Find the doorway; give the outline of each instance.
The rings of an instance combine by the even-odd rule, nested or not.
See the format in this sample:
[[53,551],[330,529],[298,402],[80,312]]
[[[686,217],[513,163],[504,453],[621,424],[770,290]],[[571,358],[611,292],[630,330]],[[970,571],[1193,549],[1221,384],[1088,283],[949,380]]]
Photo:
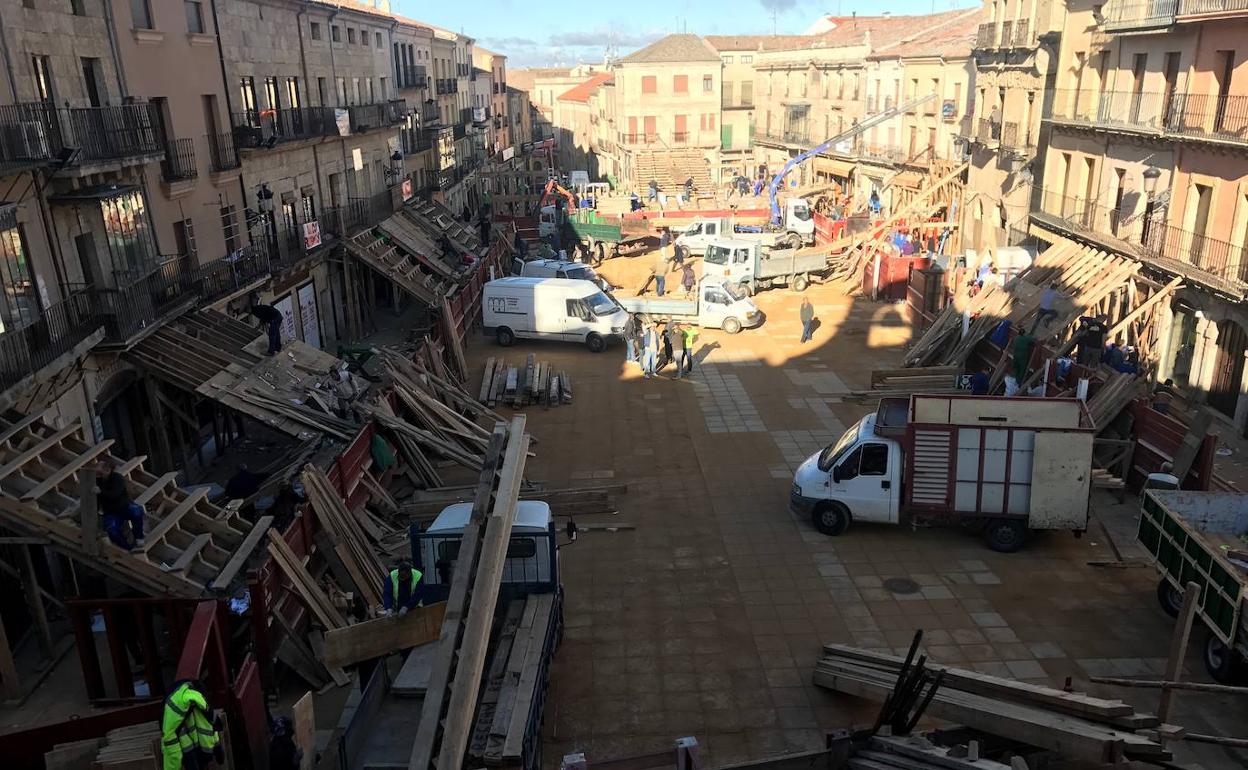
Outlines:
[[1218,323],[1217,354],[1208,397],[1209,405],[1228,417],[1234,418],[1239,396],[1245,362],[1244,357],[1248,336],[1240,325],[1229,319]]

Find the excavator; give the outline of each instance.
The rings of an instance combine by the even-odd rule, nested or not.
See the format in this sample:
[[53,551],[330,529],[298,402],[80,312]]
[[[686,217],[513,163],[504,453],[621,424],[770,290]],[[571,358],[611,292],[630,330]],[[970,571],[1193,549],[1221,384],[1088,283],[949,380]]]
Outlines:
[[783,221],[783,212],[777,197],[784,178],[789,172],[809,159],[826,152],[839,143],[857,137],[869,129],[899,115],[911,111],[936,98],[936,93],[930,93],[871,116],[867,118],[843,132],[826,140],[817,146],[801,153],[790,159],[772,179],[769,186],[770,222],[773,227],[779,227]]
[[539,211],[548,204],[548,199],[550,199],[555,195],[562,195],[567,202],[567,212],[570,214],[576,211],[577,207],[575,196],[565,188],[560,185],[556,179],[552,178],[546,183],[538,208]]

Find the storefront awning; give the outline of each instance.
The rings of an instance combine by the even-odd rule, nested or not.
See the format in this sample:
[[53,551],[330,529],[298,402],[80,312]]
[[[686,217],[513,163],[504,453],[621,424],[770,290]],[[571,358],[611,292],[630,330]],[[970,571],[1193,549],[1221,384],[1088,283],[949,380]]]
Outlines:
[[918,190],[923,186],[925,177],[922,173],[913,171],[904,171],[897,174],[892,180],[892,185]]
[[48,200],[53,203],[104,200],[129,194],[139,190],[139,186],[129,185],[99,185],[91,187],[82,188],[49,196]]
[[855,168],[855,162],[834,159],[822,158],[817,158],[815,168],[816,173],[825,173],[838,178],[847,179],[852,176]]

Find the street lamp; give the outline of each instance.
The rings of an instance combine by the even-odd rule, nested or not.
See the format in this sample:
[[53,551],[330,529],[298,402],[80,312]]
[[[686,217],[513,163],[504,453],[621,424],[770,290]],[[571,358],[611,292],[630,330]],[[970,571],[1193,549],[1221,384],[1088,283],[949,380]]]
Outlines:
[[1143,188],[1147,197],[1151,199],[1155,192],[1157,183],[1162,173],[1156,166],[1151,165],[1143,171]]
[[1157,184],[1162,172],[1154,165],[1150,165],[1142,173],[1143,187],[1146,197],[1146,203],[1141,234],[1141,243],[1145,245],[1149,244],[1154,206],[1154,196]]

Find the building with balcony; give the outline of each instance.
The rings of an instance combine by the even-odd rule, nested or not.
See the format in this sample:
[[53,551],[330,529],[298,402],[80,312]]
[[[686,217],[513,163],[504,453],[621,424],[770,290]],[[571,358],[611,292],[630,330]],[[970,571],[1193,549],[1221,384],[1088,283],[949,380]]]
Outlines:
[[650,179],[649,169],[656,165],[662,168],[669,166],[673,150],[681,157],[680,169],[672,176],[693,175],[698,188],[706,189],[717,181],[720,164],[721,61],[719,52],[698,35],[674,33],[620,59],[616,66],[614,83],[622,162],[622,173],[640,187],[646,186]]
[[800,43],[807,39],[799,36],[711,35],[704,39],[719,52],[721,59],[721,90],[720,141],[721,179],[729,180],[738,174],[753,178],[757,171],[753,161],[753,135],[756,98],[756,78],[755,59],[765,47],[783,45],[786,41]]
[[1248,317],[1248,103],[1248,68],[1236,51],[1248,37],[1248,7],[1240,10],[1235,3],[1201,2],[1190,5],[1179,3],[1100,5],[1071,2],[1062,35],[1056,85],[1045,100],[1044,124],[1049,135],[1042,189],[1037,195],[1032,220],[1036,233],[1074,237],[1140,261],[1144,277],[1158,283],[1181,279],[1182,286],[1164,306],[1160,326],[1166,333],[1156,346],[1159,378],[1172,378],[1242,431],[1248,423],[1248,382],[1244,370]]
[[490,127],[493,133],[492,142],[497,153],[515,144],[508,116],[507,79],[506,56],[475,45],[472,54],[474,66],[479,67],[489,72],[491,82],[490,95]]
[[1045,132],[1041,120],[1047,85],[1056,74],[1058,45],[1065,18],[1065,4],[1056,0],[1004,0],[984,3],[974,45],[976,76],[968,120],[958,122],[959,143],[969,161],[966,205],[961,215],[963,243],[978,255],[991,255],[999,247],[1018,245],[1025,241],[1034,180],[1043,178]]
[[591,74],[582,82],[557,97],[556,104],[560,127],[557,145],[560,168],[586,170],[591,179],[601,179],[620,174],[613,146],[615,119],[608,111],[614,106],[614,93],[608,91],[614,88],[615,72],[604,71]]

